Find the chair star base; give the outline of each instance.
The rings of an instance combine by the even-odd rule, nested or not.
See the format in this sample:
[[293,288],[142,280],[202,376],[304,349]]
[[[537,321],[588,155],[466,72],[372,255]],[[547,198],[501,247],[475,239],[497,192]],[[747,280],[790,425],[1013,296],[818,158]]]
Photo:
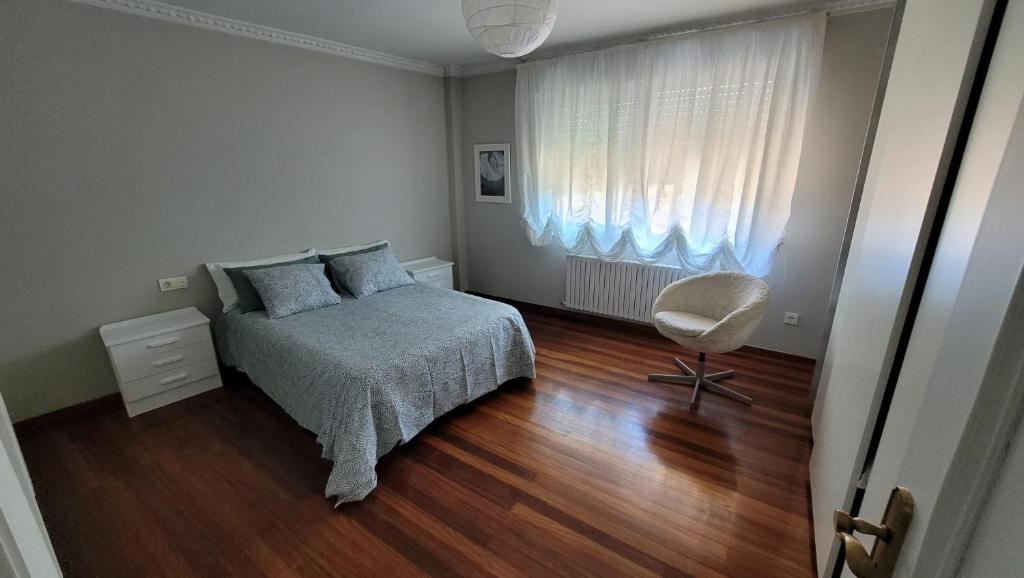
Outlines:
[[734,377],[734,370],[705,374],[705,354],[700,352],[698,365],[696,372],[678,358],[673,359],[675,363],[685,375],[663,374],[648,374],[648,381],[695,386],[688,404],[692,407],[696,406],[699,392],[703,388],[709,392],[723,396],[748,405],[752,405],[752,398],[719,384],[718,381]]

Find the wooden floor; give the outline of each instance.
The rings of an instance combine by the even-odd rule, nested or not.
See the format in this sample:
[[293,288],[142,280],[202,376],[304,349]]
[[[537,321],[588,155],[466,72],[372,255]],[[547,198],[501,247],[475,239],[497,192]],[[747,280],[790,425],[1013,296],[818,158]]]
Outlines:
[[811,547],[808,506],[809,407],[806,398],[812,367],[810,362],[753,350],[709,357],[710,370],[736,369],[735,387],[755,397],[752,409],[708,394],[693,413],[679,404],[688,397],[688,388],[645,382],[646,372],[673,372],[674,346],[647,328],[625,329],[606,323],[592,324],[527,310],[523,312],[537,346],[537,379],[512,382],[490,395],[437,421],[410,443],[385,456],[378,466],[379,486],[366,500],[336,508],[322,494],[329,470],[314,439],[238,373],[225,388],[128,420],[118,399],[109,398],[80,411],[22,424],[19,434],[47,527],[66,576],[179,576],[518,575],[810,577]]

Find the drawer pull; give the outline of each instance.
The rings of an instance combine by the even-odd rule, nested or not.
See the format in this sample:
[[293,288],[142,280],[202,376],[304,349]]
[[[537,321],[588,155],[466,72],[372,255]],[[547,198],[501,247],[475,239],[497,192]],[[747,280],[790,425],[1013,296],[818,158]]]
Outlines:
[[153,367],[159,367],[167,365],[181,361],[184,359],[184,356],[179,354],[165,359],[156,361],[153,363]]
[[178,337],[174,337],[163,340],[147,343],[146,347],[150,349],[157,348],[177,343],[181,339]]
[[181,381],[187,378],[189,374],[188,372],[183,372],[183,373],[173,376],[162,379],[158,382],[162,385],[164,385],[176,382]]

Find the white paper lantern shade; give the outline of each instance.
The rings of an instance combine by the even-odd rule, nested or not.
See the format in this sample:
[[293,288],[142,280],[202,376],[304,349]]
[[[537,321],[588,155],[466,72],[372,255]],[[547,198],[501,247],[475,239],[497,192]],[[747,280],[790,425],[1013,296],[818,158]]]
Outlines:
[[516,58],[526,55],[538,47],[546,40],[554,25],[558,0],[463,0],[462,9],[467,28],[478,44],[488,52],[504,58]]

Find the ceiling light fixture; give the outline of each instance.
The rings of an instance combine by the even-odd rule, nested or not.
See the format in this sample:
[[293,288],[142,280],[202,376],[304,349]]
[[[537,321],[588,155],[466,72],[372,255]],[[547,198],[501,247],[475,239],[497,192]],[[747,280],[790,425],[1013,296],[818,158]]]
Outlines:
[[462,10],[467,28],[478,44],[488,52],[504,58],[516,58],[526,55],[541,45],[550,33],[555,21],[558,0],[462,0]]

